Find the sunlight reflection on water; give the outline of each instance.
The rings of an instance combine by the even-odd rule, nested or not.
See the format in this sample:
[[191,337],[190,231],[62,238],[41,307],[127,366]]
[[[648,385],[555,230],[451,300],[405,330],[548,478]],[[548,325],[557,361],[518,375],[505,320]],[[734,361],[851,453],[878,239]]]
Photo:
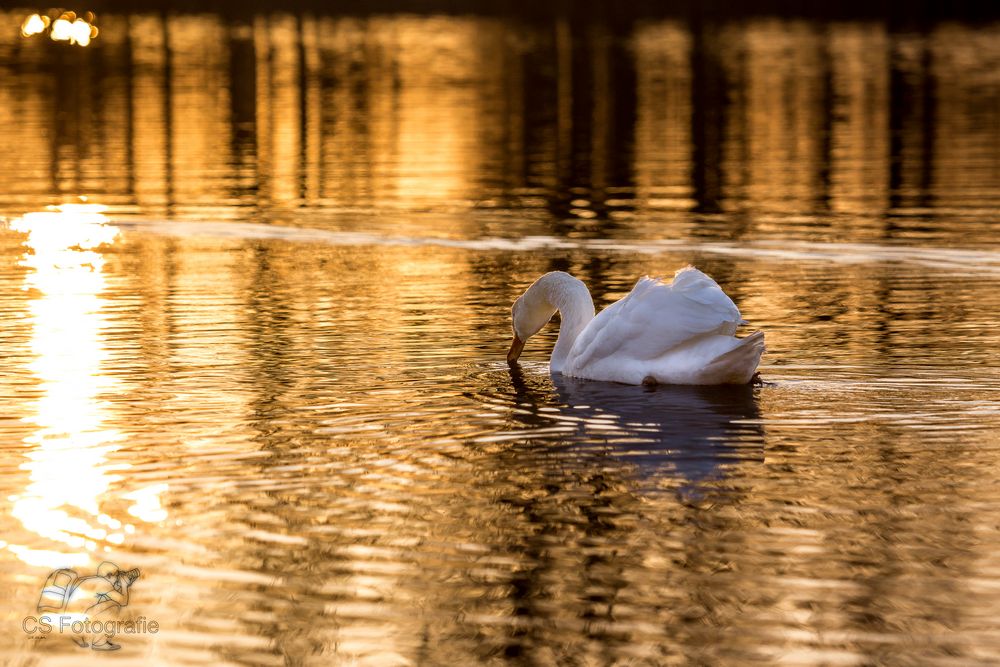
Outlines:
[[[99,248],[114,243],[120,231],[104,216],[104,207],[92,204],[65,204],[43,212],[29,213],[11,222],[11,230],[27,234],[24,244],[28,251],[20,263],[28,269],[24,288],[37,296],[30,301],[32,335],[29,347],[34,358],[29,367],[38,382],[34,416],[25,418],[38,429],[24,439],[28,461],[20,466],[29,473],[30,481],[23,491],[11,497],[11,514],[28,530],[44,538],[67,545],[72,551],[52,551],[10,542],[6,547],[28,564],[53,568],[87,564],[93,551],[110,551],[110,545],[121,545],[134,527],[111,517],[101,510],[101,503],[126,466],[109,464],[109,457],[123,436],[118,430],[107,426],[108,412],[104,396],[115,390],[117,380],[103,372],[108,353],[102,330],[108,325],[102,295],[105,288],[104,259]],[[144,508],[156,502],[145,498]]]

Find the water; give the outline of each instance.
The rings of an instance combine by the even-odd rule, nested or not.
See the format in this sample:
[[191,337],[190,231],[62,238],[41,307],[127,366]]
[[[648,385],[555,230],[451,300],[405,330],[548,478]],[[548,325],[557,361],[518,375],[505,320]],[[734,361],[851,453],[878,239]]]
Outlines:
[[[122,638],[121,664],[606,665],[885,664],[970,665],[1000,662],[1000,436],[1000,27],[941,22],[911,33],[874,21],[817,22],[760,17],[708,24],[644,17],[620,22],[487,16],[108,13],[99,17],[100,36],[87,48],[16,36],[24,12],[2,12],[0,35],[0,215],[0,346],[5,354],[0,386],[0,616],[5,664],[99,664],[105,658],[57,637],[31,639],[21,629],[51,568],[70,566],[87,575],[104,559],[142,571],[125,614],[158,621],[160,631]],[[625,294],[642,273],[669,275],[688,262],[712,274],[768,339],[760,386],[740,388],[631,387],[551,378],[545,366],[555,327],[530,342],[518,371],[505,365],[510,303],[539,273],[563,268],[585,280],[600,308]]]

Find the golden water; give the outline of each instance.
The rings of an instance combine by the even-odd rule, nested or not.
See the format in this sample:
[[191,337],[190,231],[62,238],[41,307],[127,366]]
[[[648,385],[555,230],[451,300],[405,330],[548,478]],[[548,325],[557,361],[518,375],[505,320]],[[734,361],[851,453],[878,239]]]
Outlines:
[[[710,664],[993,664],[1000,661],[1000,435],[1000,27],[941,24],[920,33],[889,32],[882,23],[751,20],[695,28],[675,20],[637,20],[627,27],[463,16],[103,15],[99,35],[85,48],[17,35],[25,13],[0,12],[0,39],[0,212],[6,219],[0,234],[0,620],[6,664],[98,663],[105,658],[55,638],[31,640],[19,629],[51,568],[91,572],[102,559],[141,569],[127,612],[159,621],[159,633],[126,638],[116,659],[131,664],[611,665]],[[642,273],[668,275],[688,262],[712,274],[769,340],[760,387],[726,389],[640,388],[552,379],[545,364],[555,330],[531,340],[518,372],[504,364],[511,301],[541,272],[562,268],[588,282],[600,307],[624,295]]]

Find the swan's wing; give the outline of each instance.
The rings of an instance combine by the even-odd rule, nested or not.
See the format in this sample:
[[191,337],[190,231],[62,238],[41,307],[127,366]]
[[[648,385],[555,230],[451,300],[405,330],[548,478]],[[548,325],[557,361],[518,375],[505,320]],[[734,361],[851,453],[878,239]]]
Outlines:
[[571,353],[572,365],[579,369],[590,363],[615,355],[630,359],[645,360],[658,358],[674,347],[696,337],[709,334],[734,335],[743,318],[735,304],[709,276],[691,266],[678,271],[671,283],[647,277],[640,279],[629,294],[597,315],[579,336]]

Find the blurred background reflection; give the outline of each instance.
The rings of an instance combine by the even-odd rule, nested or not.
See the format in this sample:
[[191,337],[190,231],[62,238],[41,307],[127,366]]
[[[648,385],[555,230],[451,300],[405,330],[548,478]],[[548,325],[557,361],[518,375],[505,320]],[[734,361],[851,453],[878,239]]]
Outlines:
[[[343,225],[361,210],[464,211],[492,220],[509,210],[598,234],[618,234],[654,226],[658,233],[753,237],[793,232],[817,238],[987,240],[987,234],[968,219],[998,203],[1000,37],[996,24],[939,23],[896,33],[885,20],[830,21],[758,17],[741,20],[650,18],[604,22],[603,18],[505,19],[490,16],[404,15],[338,16],[284,13],[241,14],[102,13],[102,34],[86,49],[71,49],[4,30],[1,40],[3,149],[13,162],[0,173],[0,208],[19,212],[81,194],[99,197],[114,215],[263,219],[311,216],[311,223]],[[737,229],[703,217],[722,212],[742,221]],[[929,208],[949,211],[948,222],[925,223]],[[22,15],[14,11],[0,14],[0,24],[20,25]]]

